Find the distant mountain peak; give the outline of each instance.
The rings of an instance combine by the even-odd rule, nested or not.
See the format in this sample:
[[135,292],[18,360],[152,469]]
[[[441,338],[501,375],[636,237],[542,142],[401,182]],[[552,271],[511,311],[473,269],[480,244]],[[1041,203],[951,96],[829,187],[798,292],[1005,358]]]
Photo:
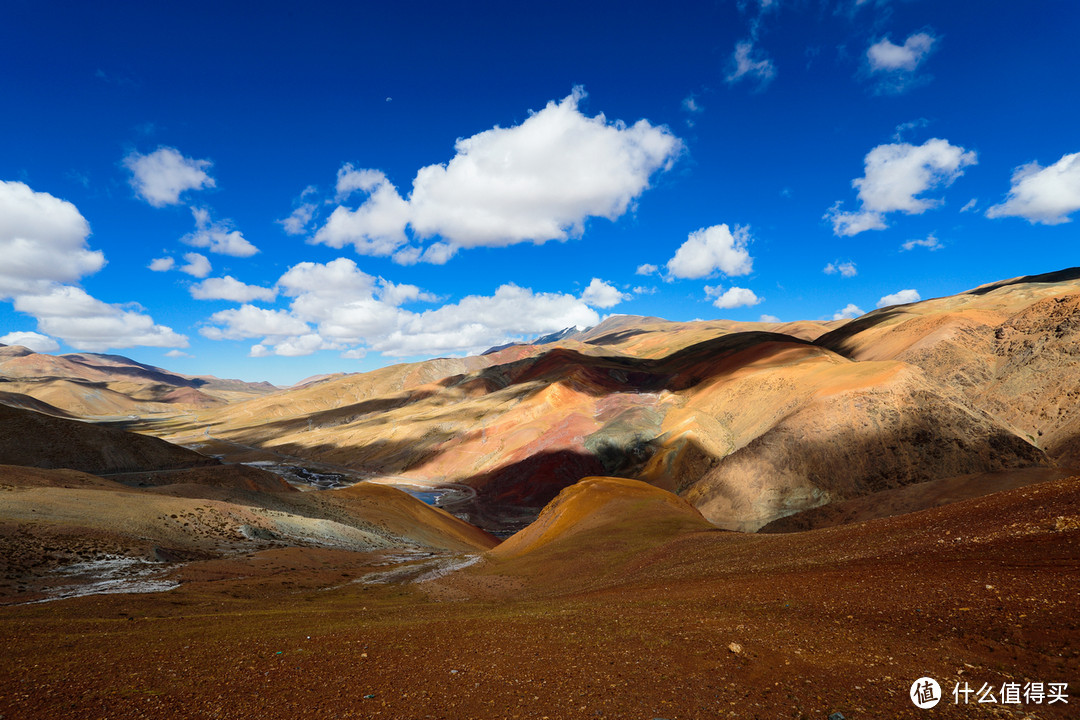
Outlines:
[[523,342],[513,342],[491,347],[480,355],[489,355],[511,347],[523,345],[544,345],[554,343],[580,333],[588,331],[591,328],[574,325],[558,331],[537,337],[532,340]]

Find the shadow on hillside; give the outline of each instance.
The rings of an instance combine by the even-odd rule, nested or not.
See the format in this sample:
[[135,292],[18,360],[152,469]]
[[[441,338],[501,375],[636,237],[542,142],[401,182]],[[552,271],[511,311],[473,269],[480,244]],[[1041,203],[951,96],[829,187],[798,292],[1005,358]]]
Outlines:
[[905,305],[898,305],[882,310],[873,312],[851,321],[838,328],[818,337],[813,344],[830,350],[845,357],[850,357],[850,348],[846,347],[847,341],[859,334],[905,313],[899,309]]
[[601,346],[617,344],[639,335],[649,334],[651,331],[639,329],[629,329],[625,330],[612,332],[590,340],[586,341],[586,344]]
[[[740,332],[709,339],[679,350],[663,358],[655,359],[586,355],[571,349],[557,348],[534,357],[485,369],[478,374],[497,386],[543,381],[549,384],[559,382],[567,383],[576,390],[596,397],[613,393],[675,391],[686,389],[737,370],[743,364],[724,361],[728,358],[766,343],[789,345],[814,346],[808,341],[785,334],[764,332]],[[754,362],[761,357],[746,357],[746,362]],[[779,346],[775,351],[780,352],[785,348]]]
[[1055,283],[1066,282],[1080,279],[1080,266],[1048,273],[1021,277],[994,283],[968,291],[967,294],[978,295],[984,295],[1001,288],[1019,284],[1036,283]]

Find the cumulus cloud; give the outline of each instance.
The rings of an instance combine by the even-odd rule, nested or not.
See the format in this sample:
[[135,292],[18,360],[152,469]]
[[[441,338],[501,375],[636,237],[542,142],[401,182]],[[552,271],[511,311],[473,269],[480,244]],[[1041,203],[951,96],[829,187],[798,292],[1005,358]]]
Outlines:
[[919,32],[909,36],[902,45],[893,44],[887,37],[870,46],[866,54],[866,74],[873,80],[875,91],[884,94],[899,94],[928,81],[930,77],[917,75],[917,70],[933,50],[939,39],[928,32]]
[[850,261],[846,262],[841,262],[837,261],[828,264],[824,267],[823,272],[830,275],[835,274],[839,274],[843,277],[853,277],[857,275],[856,263]]
[[773,61],[759,52],[755,52],[753,40],[745,40],[737,43],[730,64],[730,70],[725,79],[728,84],[737,83],[745,79],[757,80],[757,90],[763,90],[776,75],[776,70]]
[[0,292],[0,298],[9,298],[16,294],[45,290],[51,283],[76,281],[83,276],[97,272],[106,264],[103,252],[89,250],[86,241],[90,233],[89,224],[73,204],[47,193],[34,191],[22,182],[0,181]]
[[730,309],[747,306],[752,306],[761,303],[764,299],[758,297],[754,292],[746,288],[732,287],[725,291],[719,286],[714,287],[706,285],[704,289],[708,298],[715,298],[713,305],[720,309]]
[[228,275],[221,278],[210,278],[194,285],[190,289],[190,293],[194,299],[211,300],[227,300],[242,303],[246,303],[258,300],[270,302],[276,298],[278,292],[274,289],[245,284]]
[[[253,356],[303,354],[325,349],[343,350],[348,357],[360,357],[372,350],[394,358],[415,355],[476,353],[492,346],[560,330],[571,325],[586,327],[599,323],[599,315],[582,299],[566,293],[544,293],[510,284],[502,285],[491,296],[471,295],[455,303],[419,312],[402,307],[409,303],[438,301],[437,297],[412,285],[398,284],[364,273],[351,259],[341,258],[328,263],[300,263],[283,274],[277,284],[282,294],[292,299],[288,310],[266,310],[249,305],[215,313],[199,332],[213,340],[258,338],[260,342],[250,350]],[[604,293],[602,280],[596,291],[601,301]]]
[[347,163],[337,173],[336,191],[338,201],[342,200],[358,190],[368,194],[377,187],[387,182],[385,174],[380,171],[372,169],[357,169],[351,164]]
[[749,229],[745,226],[736,226],[735,231],[731,231],[726,223],[693,231],[666,265],[670,277],[691,279],[707,277],[718,271],[730,277],[748,275],[752,270],[752,258],[746,249],[750,239]]
[[196,230],[182,237],[181,242],[196,247],[208,248],[210,252],[237,257],[249,257],[259,252],[257,248],[244,238],[240,232],[232,229],[229,221],[215,222],[211,220],[209,211],[203,208],[191,208],[196,225]]
[[638,266],[634,274],[647,276],[656,274],[659,269],[657,265],[645,263]]
[[1045,168],[1034,162],[1016,168],[1012,177],[1012,184],[1007,198],[1003,203],[990,207],[986,213],[986,217],[995,218],[1012,216],[1026,218],[1031,224],[1040,223],[1050,225],[1065,223],[1070,221],[1069,215],[1080,209],[1080,152],[1065,155],[1053,165]]
[[174,259],[171,257],[165,256],[167,257],[157,258],[152,260],[148,267],[151,271],[158,272],[164,272],[170,270],[174,267],[175,263]]
[[846,212],[841,209],[842,202],[837,202],[824,217],[833,223],[834,233],[839,236],[853,236],[866,230],[886,228],[885,214],[898,211],[908,214],[920,214],[943,203],[941,199],[918,197],[931,189],[950,186],[962,173],[965,167],[976,164],[976,154],[961,147],[952,145],[945,140],[934,138],[919,146],[903,143],[886,144],[875,147],[865,156],[865,175],[852,181],[852,186],[857,189],[861,206],[858,211]]
[[886,37],[869,47],[866,56],[871,72],[892,72],[897,71],[914,72],[928,55],[935,44],[936,38],[925,32],[921,32],[910,35],[901,46],[894,44]]
[[843,308],[835,313],[832,318],[834,320],[849,319],[853,319],[866,313],[863,310],[851,302]]
[[632,299],[632,295],[620,291],[609,283],[598,278],[592,278],[590,285],[581,293],[581,300],[590,306],[604,309],[613,307],[623,301]]
[[133,151],[122,161],[132,174],[131,183],[137,194],[154,207],[180,204],[180,195],[186,191],[214,187],[216,181],[205,172],[213,164],[207,160],[197,160],[183,156],[178,150],[168,147],[162,147],[145,156]]
[[921,299],[919,293],[913,289],[904,289],[885,296],[878,301],[877,306],[879,308],[895,305],[917,302]]
[[200,329],[200,333],[209,339],[216,340],[226,339],[237,340],[258,337],[283,337],[305,335],[309,333],[311,329],[308,324],[284,310],[276,310],[259,308],[249,304],[245,304],[240,307],[221,311],[213,314],[209,319],[211,324]]
[[393,356],[451,352],[460,353],[475,352],[506,341],[550,333],[572,326],[587,327],[596,325],[600,319],[598,314],[579,299],[565,293],[540,293],[512,284],[501,285],[492,296],[469,296],[456,303],[420,313],[409,313],[403,317],[400,329],[369,344],[372,349]]
[[768,323],[780,323],[781,319],[773,315],[767,314],[762,314],[759,318],[759,322]]
[[193,357],[192,355],[183,351],[176,349],[166,351],[165,356],[171,358],[189,358]]
[[375,184],[364,187],[357,185],[351,189],[349,193],[361,190],[366,194],[366,199],[357,209],[350,209],[340,205],[334,209],[327,221],[315,234],[314,241],[336,248],[351,244],[359,255],[390,256],[409,241],[405,230],[411,218],[411,206],[400,195],[397,190],[381,172],[369,171],[382,179]]
[[14,306],[17,311],[34,316],[43,332],[60,338],[78,350],[93,351],[140,346],[171,347],[187,347],[187,338],[166,327],[155,324],[151,317],[141,312],[97,300],[78,287],[57,285],[45,293],[34,295],[23,295],[15,298]]
[[22,346],[38,353],[45,353],[54,352],[60,349],[59,343],[54,339],[36,332],[28,331],[15,331],[0,337],[0,344],[15,346]]
[[294,209],[292,213],[287,217],[276,222],[282,225],[285,232],[290,235],[302,235],[307,233],[311,223],[314,218],[317,205],[313,203],[302,203]]
[[46,193],[34,191],[23,183],[0,181],[0,279],[0,298],[13,300],[15,310],[34,316],[42,333],[59,338],[77,349],[94,351],[139,345],[166,346],[186,345],[187,339],[164,326],[156,325],[148,315],[95,299],[80,288],[68,284],[99,270],[106,264],[103,253],[87,248],[90,226],[73,204]]
[[185,253],[184,258],[187,262],[187,264],[178,268],[182,272],[198,278],[204,278],[211,272],[212,268],[211,264],[205,256],[197,253]]
[[902,251],[909,251],[918,247],[922,247],[934,252],[944,247],[932,232],[924,239],[912,239],[904,242],[901,246]]
[[[352,245],[360,255],[393,256],[398,262],[446,262],[458,249],[481,246],[497,247],[523,242],[540,243],[580,236],[589,217],[616,219],[627,211],[658,170],[669,168],[683,146],[665,127],[657,127],[642,119],[629,127],[620,121],[609,122],[603,114],[589,118],[578,109],[585,92],[577,87],[571,95],[530,115],[523,123],[507,128],[496,127],[456,142],[456,155],[447,163],[420,168],[407,198],[378,170],[343,166],[338,174],[337,190],[339,201],[362,193],[364,200],[354,208],[338,205],[313,240],[336,248]],[[440,238],[421,252],[409,249],[433,238]]]

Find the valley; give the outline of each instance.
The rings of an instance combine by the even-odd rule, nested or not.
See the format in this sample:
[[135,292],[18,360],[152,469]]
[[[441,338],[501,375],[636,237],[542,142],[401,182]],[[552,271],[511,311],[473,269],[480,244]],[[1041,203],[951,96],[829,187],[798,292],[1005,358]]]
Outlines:
[[[445,358],[311,380],[289,388],[176,374],[113,355],[45,355],[18,347],[0,347],[0,616],[3,620],[0,717],[217,717],[495,718],[924,717],[907,697],[914,680],[931,675],[950,693],[962,684],[1065,683],[1075,692],[1080,649],[1080,269],[996,282],[957,295],[883,308],[853,320],[791,323],[677,322],[615,315],[596,326],[464,358]],[[949,694],[934,716],[1070,718],[1076,702],[960,704]]]

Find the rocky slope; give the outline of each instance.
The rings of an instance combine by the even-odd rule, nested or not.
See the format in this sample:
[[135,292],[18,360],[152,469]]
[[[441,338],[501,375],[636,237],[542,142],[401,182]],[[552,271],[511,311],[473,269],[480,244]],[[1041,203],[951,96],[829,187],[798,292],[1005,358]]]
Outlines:
[[1018,279],[947,298],[880,310],[852,322],[768,324],[720,322],[672,323],[653,318],[617,317],[549,346],[515,346],[480,358],[444,359],[340,377],[206,413],[169,431],[174,440],[195,444],[213,439],[433,485],[456,483],[472,487],[495,528],[499,509],[538,508],[583,476],[608,475],[640,479],[686,498],[712,522],[729,529],[753,530],[786,515],[887,490],[950,477],[1074,462],[1077,434],[1076,330],[1080,275],[1067,272],[1048,277]]
[[1080,268],[992,283],[959,295],[877,310],[818,339],[819,344],[854,360],[898,360],[916,366],[943,385],[957,389],[972,404],[987,412],[1066,466],[1080,462],[1080,312]]
[[195,377],[182,375],[116,355],[85,353],[54,355],[34,352],[23,346],[0,346],[0,403],[25,407],[26,401],[8,397],[12,394],[28,396],[57,408],[61,413],[86,417],[124,416],[174,412],[194,408],[208,408],[273,392],[278,389],[268,383],[249,383],[237,380],[222,380],[211,376]]
[[218,464],[216,460],[156,438],[131,433],[104,425],[54,417],[30,410],[0,405],[0,464],[45,468],[68,468],[96,474],[195,467]]

